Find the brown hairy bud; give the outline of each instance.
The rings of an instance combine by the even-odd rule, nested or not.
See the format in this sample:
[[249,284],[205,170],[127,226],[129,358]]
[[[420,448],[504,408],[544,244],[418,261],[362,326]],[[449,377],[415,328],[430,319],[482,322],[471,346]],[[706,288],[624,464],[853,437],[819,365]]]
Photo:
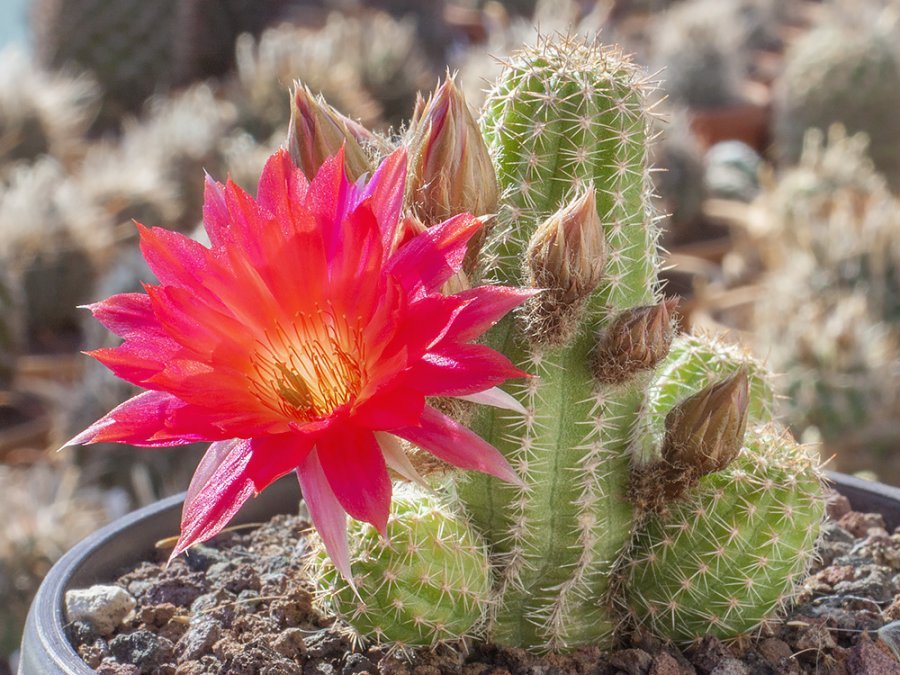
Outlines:
[[674,333],[671,317],[678,304],[678,298],[669,298],[658,304],[631,308],[620,313],[601,337],[594,354],[594,373],[598,381],[610,384],[622,384],[639,372],[654,368],[668,353]]
[[672,409],[665,419],[666,432],[661,453],[662,459],[650,465],[635,469],[631,478],[631,499],[639,510],[662,510],[669,503],[681,497],[703,476],[724,469],[739,453],[746,430],[749,399],[749,383],[747,368],[743,367],[732,375],[687,398]]
[[287,141],[288,149],[295,163],[311,181],[326,158],[334,156],[343,146],[345,168],[349,178],[355,180],[372,169],[361,143],[369,141],[371,134],[360,125],[339,113],[320,97],[315,97],[307,87],[298,84],[292,92],[291,103],[291,117]]
[[602,278],[606,260],[606,244],[596,208],[595,192],[591,189],[580,195],[547,219],[536,229],[529,243],[525,256],[526,275],[532,287],[543,289],[542,293],[530,300],[527,306],[527,331],[536,343],[551,345],[564,343],[572,336],[585,299],[596,289]]
[[449,76],[426,101],[419,97],[407,137],[409,156],[409,169],[406,190],[406,200],[417,217],[429,226],[461,213],[480,215],[496,213],[498,201],[498,190],[495,173],[485,144],[478,126],[453,78]]
[[666,431],[662,451],[663,459],[671,465],[683,467],[697,477],[723,469],[736,457],[742,445],[747,423],[749,399],[749,381],[746,367],[742,367],[732,375],[708,387],[678,404],[666,417]]

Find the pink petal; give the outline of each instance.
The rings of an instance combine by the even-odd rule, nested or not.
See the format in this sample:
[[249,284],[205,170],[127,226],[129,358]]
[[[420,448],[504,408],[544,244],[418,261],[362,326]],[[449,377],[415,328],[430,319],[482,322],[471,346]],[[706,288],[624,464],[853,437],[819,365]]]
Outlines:
[[253,483],[247,476],[248,467],[252,457],[250,440],[241,440],[231,446],[228,453],[216,467],[212,474],[201,488],[193,492],[191,500],[184,503],[181,522],[181,534],[171,555],[170,560],[175,558],[195,543],[206,541],[220,532],[230,521],[240,508],[255,492]]
[[411,362],[423,355],[430,348],[442,340],[463,308],[463,303],[458,297],[435,294],[424,297],[409,305],[396,338],[403,341],[407,350],[408,360]]
[[206,463],[206,456],[197,469],[203,473],[193,480],[189,492],[191,499],[185,501],[181,526],[181,535],[171,557],[175,557],[195,543],[208,540],[223,529],[248,498],[260,492],[276,480],[300,466],[311,452],[312,440],[300,434],[283,434],[278,436],[246,440],[237,439],[226,446],[217,447]]
[[483,224],[469,214],[460,214],[432,227],[417,236],[400,248],[387,264],[387,271],[395,276],[408,291],[411,297],[420,297],[439,288],[444,282],[461,269],[468,241]]
[[344,168],[344,153],[343,148],[335,155],[325,160],[309,186],[306,205],[314,214],[322,234],[326,257],[331,260],[340,245],[341,225],[346,217],[358,204],[358,192],[356,187],[347,180]]
[[476,393],[503,383],[508,379],[528,376],[525,372],[514,366],[511,361],[498,352],[486,346],[475,344],[451,345],[444,344],[440,348],[427,353],[417,362],[410,366],[404,374],[404,385],[429,396],[436,395],[461,396]]
[[353,518],[371,523],[380,532],[385,536],[392,492],[391,483],[381,451],[371,431],[358,429],[345,425],[334,429],[318,438],[316,449],[322,468],[335,495],[343,508]]
[[195,470],[185,496],[185,503],[194,502],[198,493],[209,481],[215,472],[227,458],[230,453],[240,444],[247,442],[242,439],[230,439],[211,443]]
[[158,227],[148,228],[138,224],[141,251],[150,268],[162,285],[170,285],[190,288],[197,296],[213,306],[222,304],[220,299],[207,288],[206,279],[211,272],[212,256],[211,251],[199,243],[179,233]]
[[308,509],[312,523],[322,539],[325,549],[338,570],[345,579],[352,583],[352,579],[346,530],[346,513],[337,499],[327,479],[320,463],[317,450],[312,450],[305,461],[297,471],[302,493]]
[[155,391],[141,393],[116,407],[109,413],[70,440],[63,446],[107,442],[124,443],[144,447],[164,447],[182,445],[194,442],[222,440],[229,436],[211,424],[208,418],[180,414],[190,407],[187,403],[167,393]]
[[457,396],[462,400],[509,410],[525,415],[528,411],[523,407],[521,403],[508,393],[496,387],[472,394]]
[[308,187],[308,182],[302,171],[295,166],[288,152],[282,148],[269,158],[264,168],[259,181],[257,192],[257,198],[260,205],[271,213],[278,223],[290,223],[294,221],[297,208],[303,204]]
[[381,226],[383,250],[389,251],[400,219],[400,213],[404,196],[407,168],[406,150],[401,146],[384,160],[383,160],[362,192],[361,199],[369,199],[369,205]]
[[394,435],[383,432],[375,432],[375,437],[382,451],[387,466],[409,481],[417,483],[423,487],[430,488],[427,482],[419,473],[412,464],[408,456],[402,447],[399,441]]
[[524,289],[487,285],[465,290],[452,296],[467,302],[454,319],[446,337],[457,342],[467,342],[477,338],[511,310],[540,291],[536,289]]
[[153,312],[148,295],[141,293],[125,293],[115,295],[86,307],[99,322],[115,334],[124,338],[134,335],[142,336],[147,334],[164,335],[163,330]]
[[203,214],[203,223],[211,242],[214,247],[224,246],[230,239],[228,232],[230,225],[230,220],[227,206],[225,200],[225,187],[207,175],[205,183]]
[[373,392],[368,399],[353,409],[352,416],[355,425],[372,430],[389,430],[393,428],[415,424],[421,416],[425,402],[424,395],[416,391],[395,387],[389,389]]
[[392,433],[413,443],[448,463],[463,469],[480,471],[518,485],[524,485],[507,461],[498,450],[464,426],[430,407],[426,407],[419,426],[394,430]]

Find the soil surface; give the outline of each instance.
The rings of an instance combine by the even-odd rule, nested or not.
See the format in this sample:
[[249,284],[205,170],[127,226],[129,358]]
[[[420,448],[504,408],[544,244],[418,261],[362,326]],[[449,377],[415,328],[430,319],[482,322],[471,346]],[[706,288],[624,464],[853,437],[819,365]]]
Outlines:
[[648,635],[635,635],[619,650],[611,653],[589,648],[567,655],[532,656],[522,650],[470,644],[468,651],[446,647],[436,653],[422,652],[407,658],[380,647],[356,648],[330,617],[319,615],[312,606],[311,589],[301,573],[301,556],[308,524],[298,517],[278,516],[259,528],[225,533],[208,545],[197,546],[165,568],[164,561],[140,564],[115,581],[136,599],[136,608],[113,635],[101,635],[87,622],[75,622],[69,626],[71,640],[88,665],[105,675],[197,675],[211,673],[281,675],[355,675],[381,673],[401,675],[440,675],[448,672],[469,675],[643,674],[650,675],[747,675],[807,673],[900,674],[900,664],[876,630],[900,619],[900,528],[888,533],[881,515],[853,512],[843,497],[831,499],[819,560],[784,620],[762,630],[756,636],[728,644],[709,637],[683,651]]

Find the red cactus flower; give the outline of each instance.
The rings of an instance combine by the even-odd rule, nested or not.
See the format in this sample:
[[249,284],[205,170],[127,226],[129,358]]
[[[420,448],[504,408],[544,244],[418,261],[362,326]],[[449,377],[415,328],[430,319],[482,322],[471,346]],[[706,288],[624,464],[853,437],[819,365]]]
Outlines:
[[262,173],[256,200],[232,183],[207,182],[203,217],[211,248],[166,229],[140,227],[142,252],[160,284],[145,286],[146,293],[121,294],[89,306],[96,319],[125,340],[121,346],[89,353],[119,376],[148,390],[111,411],[69,443],[117,442],[152,447],[212,441],[190,484],[174,556],[221,531],[245,501],[288,472],[296,471],[313,522],[338,568],[349,578],[346,513],[385,531],[392,491],[388,468],[411,478],[416,474],[396,438],[405,439],[457,467],[482,471],[509,481],[519,480],[500,453],[472,432],[426,404],[425,396],[453,396],[513,409],[518,405],[495,385],[524,374],[497,351],[469,342],[530,295],[529,291],[484,285],[445,297],[437,289],[461,268],[467,242],[481,225],[471,214],[456,216],[412,238],[397,236],[406,170],[406,155],[401,149],[386,159],[369,182],[348,182],[341,153],[327,161],[309,183],[283,150],[271,157]]

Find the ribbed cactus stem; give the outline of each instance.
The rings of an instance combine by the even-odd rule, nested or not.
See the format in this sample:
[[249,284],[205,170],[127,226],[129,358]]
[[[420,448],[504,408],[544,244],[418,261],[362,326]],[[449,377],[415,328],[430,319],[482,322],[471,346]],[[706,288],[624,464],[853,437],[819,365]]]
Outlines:
[[500,643],[554,650],[609,639],[615,626],[603,600],[610,570],[631,531],[632,513],[626,498],[629,463],[626,452],[633,422],[643,399],[644,377],[639,372],[619,383],[599,382],[591,369],[598,336],[622,311],[657,300],[655,239],[647,173],[647,106],[641,73],[618,51],[570,38],[544,42],[513,57],[488,99],[481,122],[501,188],[500,212],[482,254],[483,275],[499,283],[525,283],[522,267],[544,220],[592,189],[598,218],[605,240],[605,261],[599,286],[587,298],[566,341],[545,341],[525,332],[513,318],[499,323],[487,341],[537,376],[514,392],[529,412],[524,418],[483,410],[473,422],[474,429],[505,454],[527,482],[526,489],[511,488],[475,475],[458,488],[474,523],[504,561],[500,604],[493,622],[492,638]]
[[485,545],[466,521],[437,494],[409,484],[396,487],[386,538],[382,538],[372,526],[355,520],[350,521],[349,536],[353,546],[352,570],[354,587],[338,573],[322,548],[312,559],[313,575],[319,586],[318,601],[348,622],[361,639],[373,639],[403,647],[433,646],[441,642],[454,641],[472,633],[483,620],[491,600],[491,573]]
[[734,462],[723,470],[704,476],[683,498],[669,504],[663,511],[650,515],[636,539],[626,573],[627,604],[636,623],[646,624],[655,632],[682,644],[710,634],[726,639],[750,631],[783,606],[809,565],[824,511],[821,480],[814,459],[794,443],[790,436],[773,428],[752,430]]

